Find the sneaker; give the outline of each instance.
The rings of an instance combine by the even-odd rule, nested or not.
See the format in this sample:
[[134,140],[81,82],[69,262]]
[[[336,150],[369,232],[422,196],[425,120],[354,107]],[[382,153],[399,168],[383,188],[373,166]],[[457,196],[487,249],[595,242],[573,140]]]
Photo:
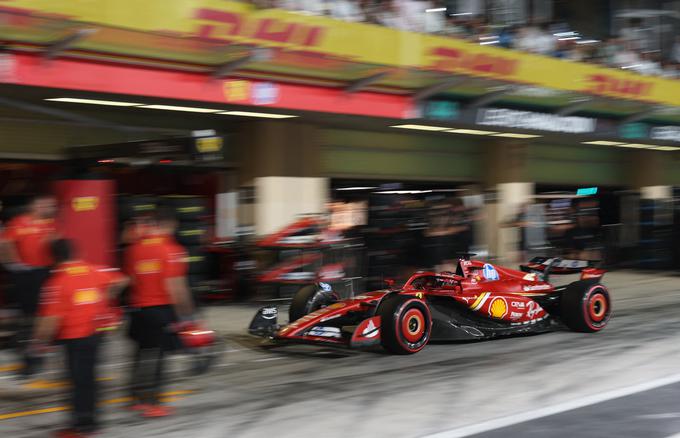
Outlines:
[[142,412],[148,409],[152,405],[139,402],[133,402],[135,403],[128,404],[124,406],[124,409],[129,411],[138,412]]
[[73,429],[64,429],[57,431],[54,436],[57,438],[90,438],[94,435],[90,434],[86,434],[81,432],[79,432]]
[[157,418],[166,417],[174,414],[174,409],[165,406],[157,405],[149,405],[146,409],[141,412],[142,417],[147,418]]

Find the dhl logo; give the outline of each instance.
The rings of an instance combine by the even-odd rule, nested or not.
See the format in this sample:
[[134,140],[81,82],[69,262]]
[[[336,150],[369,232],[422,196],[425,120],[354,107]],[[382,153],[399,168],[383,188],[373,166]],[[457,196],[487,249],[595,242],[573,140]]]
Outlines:
[[444,47],[437,47],[432,49],[430,53],[434,58],[430,68],[437,70],[454,72],[459,71],[465,71],[478,74],[483,73],[506,77],[517,74],[518,60],[500,56],[492,55],[485,53],[478,53],[456,48]]
[[586,91],[597,94],[611,94],[631,98],[649,96],[654,83],[640,80],[622,79],[604,74],[594,74],[588,76],[586,80],[587,84]]
[[239,37],[278,43],[285,43],[307,47],[314,47],[319,45],[325,31],[323,27],[294,22],[277,18],[259,18],[236,12],[203,8],[196,11],[195,18],[204,22],[199,25],[197,33],[199,37],[214,40],[228,40]]
[[72,203],[72,207],[75,212],[79,212],[90,211],[95,210],[97,207],[99,202],[99,198],[95,196],[85,196],[83,197],[79,197],[73,198]]

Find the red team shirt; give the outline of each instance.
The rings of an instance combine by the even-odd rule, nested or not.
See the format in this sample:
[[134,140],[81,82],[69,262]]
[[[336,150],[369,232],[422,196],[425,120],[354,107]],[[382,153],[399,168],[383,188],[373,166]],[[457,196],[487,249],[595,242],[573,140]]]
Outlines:
[[132,281],[131,305],[138,308],[174,304],[166,285],[166,279],[185,276],[187,271],[186,252],[171,236],[156,235],[146,237],[131,245],[126,255],[125,266],[125,271]]
[[34,267],[45,267],[52,264],[51,252],[49,248],[49,243],[56,231],[54,219],[36,219],[28,214],[23,214],[15,217],[8,222],[7,226],[2,235],[3,239],[14,244],[20,261],[25,264]]
[[60,318],[60,323],[56,339],[72,339],[88,337],[94,334],[99,327],[99,319],[109,315],[111,310],[107,290],[110,285],[118,280],[122,276],[115,270],[105,269],[82,262],[75,262],[62,264],[53,270],[53,274],[43,287],[38,315],[45,317],[55,316]]

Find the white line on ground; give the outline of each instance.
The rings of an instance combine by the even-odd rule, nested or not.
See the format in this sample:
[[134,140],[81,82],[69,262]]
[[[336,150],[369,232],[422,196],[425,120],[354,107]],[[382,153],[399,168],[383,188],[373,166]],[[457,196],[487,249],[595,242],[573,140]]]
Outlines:
[[680,418],[680,412],[670,412],[672,413],[653,414],[645,415],[641,415],[637,417],[643,419],[648,419],[652,420],[661,419]]
[[[484,422],[427,435],[422,438],[460,438],[491,431],[561,413],[596,404],[680,382],[680,374],[675,374],[670,376],[649,381],[628,387],[613,390],[594,395],[588,396],[539,409],[499,418]],[[680,434],[676,434],[669,438],[680,438]]]
[[680,438],[680,433],[677,433],[671,436],[665,437],[668,438]]
[[253,362],[261,362],[277,360],[283,359],[283,357],[269,357],[265,358],[257,359],[253,360]]

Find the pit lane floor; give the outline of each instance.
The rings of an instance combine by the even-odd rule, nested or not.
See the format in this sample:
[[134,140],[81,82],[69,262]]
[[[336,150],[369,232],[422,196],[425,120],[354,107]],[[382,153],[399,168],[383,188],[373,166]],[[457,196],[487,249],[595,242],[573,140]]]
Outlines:
[[[243,334],[255,308],[251,306],[210,307],[206,319],[227,338],[228,350],[219,368],[200,378],[176,378],[167,387],[169,402],[177,408],[177,416],[146,422],[123,410],[128,354],[126,341],[119,334],[106,345],[106,359],[102,370],[105,430],[99,437],[183,437],[202,438],[239,437],[450,437],[459,436],[496,437],[568,436],[589,437],[639,436],[664,438],[680,432],[680,385],[671,383],[680,377],[680,278],[618,271],[604,277],[614,298],[614,316],[607,330],[593,335],[567,331],[482,342],[431,345],[417,355],[398,357],[375,352],[334,351],[308,347],[261,348],[259,341]],[[0,435],[15,437],[46,437],[64,418],[66,414],[56,409],[65,407],[56,371],[49,373],[33,389],[16,383],[11,377],[11,357],[0,355]],[[604,394],[605,400],[580,408],[581,400],[595,400]],[[553,406],[571,406],[575,408],[551,413]],[[660,387],[643,391],[648,382],[659,382]],[[183,358],[173,359],[173,368],[182,367]],[[607,398],[608,394],[625,396]]]

